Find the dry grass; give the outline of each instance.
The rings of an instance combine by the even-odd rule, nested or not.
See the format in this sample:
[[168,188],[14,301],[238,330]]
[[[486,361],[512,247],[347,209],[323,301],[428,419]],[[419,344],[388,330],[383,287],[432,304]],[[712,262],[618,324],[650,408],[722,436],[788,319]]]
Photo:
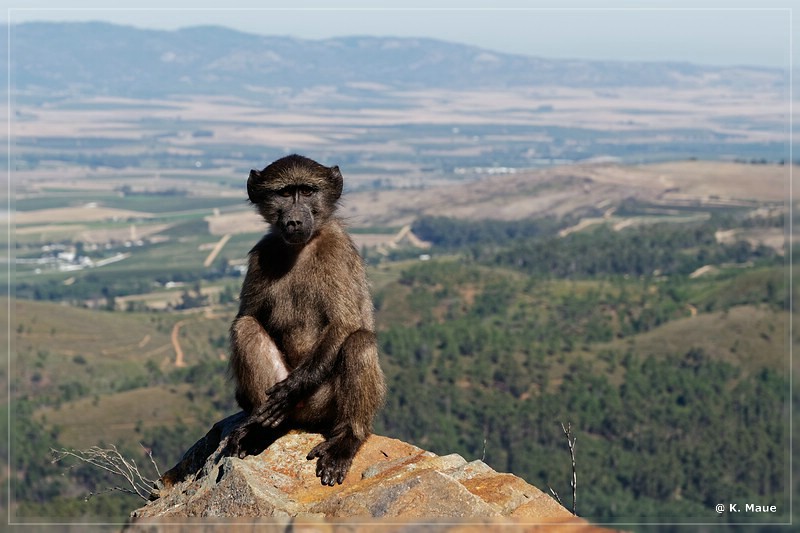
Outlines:
[[789,320],[789,313],[773,311],[764,307],[748,306],[737,306],[726,312],[703,313],[669,322],[649,332],[624,340],[614,341],[606,345],[598,345],[594,351],[599,352],[606,348],[623,352],[630,348],[635,353],[645,356],[683,355],[692,348],[701,348],[712,357],[741,367],[747,371],[754,371],[766,366],[777,369],[786,368],[788,364],[788,347],[786,343]]
[[66,207],[62,208],[44,209],[16,213],[13,220],[17,225],[36,224],[46,224],[62,222],[96,222],[145,218],[152,217],[149,213],[110,208],[96,207],[92,208],[82,207]]
[[86,226],[81,224],[47,224],[43,225],[29,226],[15,229],[15,233],[18,235],[30,235],[41,234],[60,233],[75,234],[86,229]]
[[112,241],[121,241],[142,239],[162,232],[173,226],[169,224],[133,224],[125,228],[113,229],[99,229],[82,231],[78,235],[78,240],[89,243],[106,243]]
[[[688,162],[632,166],[602,164],[584,164],[492,177],[458,187],[450,185],[423,190],[402,190],[356,193],[349,196],[344,212],[357,224],[403,225],[424,214],[470,218],[489,218],[505,220],[542,216],[549,214],[562,215],[583,207],[603,209],[626,198],[632,198],[668,205],[672,202],[679,204],[689,201],[709,205],[753,205],[762,202],[780,202],[788,199],[788,167],[773,165],[752,165],[718,162]],[[794,201],[800,199],[800,191],[795,191]]]
[[[733,163],[685,161],[650,165],[641,168],[653,175],[667,188],[678,188],[680,193],[701,198],[714,196],[724,199],[754,200],[772,202],[789,200],[790,167],[771,165],[748,165]],[[800,191],[795,190],[792,200],[800,200]],[[668,193],[665,197],[670,198]]]
[[216,236],[222,236],[227,234],[250,233],[266,232],[267,226],[261,216],[251,209],[245,210],[206,217],[204,219],[208,224],[210,234]]
[[[744,142],[782,140],[785,117],[785,95],[776,90],[745,93],[732,89],[697,88],[689,90],[631,87],[602,92],[591,89],[570,89],[558,87],[477,91],[440,89],[411,91],[380,91],[388,99],[403,102],[404,108],[367,108],[333,110],[322,104],[329,98],[342,98],[334,86],[294,98],[299,110],[265,108],[230,98],[196,96],[174,100],[143,100],[95,98],[85,102],[104,104],[101,108],[69,109],[18,106],[26,115],[35,118],[15,124],[15,135],[21,138],[46,136],[109,137],[136,139],[155,132],[139,125],[143,116],[154,121],[174,120],[177,115],[187,122],[217,121],[220,116],[237,125],[216,125],[214,139],[194,138],[187,132],[175,140],[177,146],[218,142],[246,145],[295,146],[325,146],[353,128],[365,128],[390,124],[435,124],[452,126],[482,124],[495,124],[574,127],[622,131],[700,128],[722,134],[734,134]],[[747,118],[776,124],[771,132],[727,124],[722,118]],[[541,105],[552,106],[546,114],[536,111]],[[115,103],[121,104],[117,110],[107,105]]]
[[134,315],[101,312],[50,303],[17,299],[13,301],[14,324],[24,330],[15,336],[17,352],[27,349],[36,350],[46,350],[65,359],[81,354],[87,358],[144,361],[142,351],[138,346],[144,335],[154,334],[153,345],[168,342],[168,336],[161,334],[156,335],[154,326],[150,317]]
[[[59,408],[46,407],[34,412],[36,418],[49,424],[56,424],[60,426],[59,442],[67,447],[81,449],[97,445],[102,441],[107,444],[130,442],[137,426],[143,431],[148,428],[193,421],[192,403],[187,394],[193,389],[192,385],[182,384],[168,387],[164,386],[141,388],[109,395],[105,395],[97,399],[91,398],[83,398],[63,405]],[[98,428],[102,428],[102,434],[98,434]]]

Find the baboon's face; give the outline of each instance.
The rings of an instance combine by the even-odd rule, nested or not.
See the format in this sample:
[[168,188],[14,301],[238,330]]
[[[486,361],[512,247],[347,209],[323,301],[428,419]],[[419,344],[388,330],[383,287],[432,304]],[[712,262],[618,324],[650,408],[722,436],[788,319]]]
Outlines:
[[276,226],[284,240],[289,244],[304,244],[310,239],[314,229],[315,221],[315,214],[319,215],[318,200],[318,191],[308,185],[304,184],[296,186],[291,185],[282,188],[272,193],[273,198],[269,203],[269,215],[274,219],[268,221]]
[[304,245],[333,213],[342,190],[342,177],[337,167],[325,167],[309,159],[295,155],[283,158],[271,164],[261,171],[252,170],[247,184],[249,197],[265,220],[275,228],[288,245]]

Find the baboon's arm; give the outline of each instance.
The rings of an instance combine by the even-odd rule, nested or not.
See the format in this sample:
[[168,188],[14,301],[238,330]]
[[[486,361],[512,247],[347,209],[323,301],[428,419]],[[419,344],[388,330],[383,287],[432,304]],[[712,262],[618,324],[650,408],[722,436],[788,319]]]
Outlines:
[[323,331],[311,354],[289,373],[287,378],[279,382],[266,391],[267,397],[266,402],[254,410],[250,420],[265,427],[276,427],[284,421],[292,408],[311,393],[322,383],[329,380],[334,368],[341,346],[354,329],[340,324],[329,324]]

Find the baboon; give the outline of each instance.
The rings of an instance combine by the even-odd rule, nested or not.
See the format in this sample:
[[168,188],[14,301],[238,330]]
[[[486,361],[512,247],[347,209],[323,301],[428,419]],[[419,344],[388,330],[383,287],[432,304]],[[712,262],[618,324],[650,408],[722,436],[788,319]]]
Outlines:
[[385,383],[378,361],[372,304],[363,261],[335,211],[344,183],[338,166],[327,167],[300,155],[290,155],[274,162],[260,171],[251,170],[247,183],[248,198],[269,225],[271,230],[250,250],[248,269],[241,291],[239,311],[230,329],[231,354],[230,369],[236,384],[236,401],[250,417],[232,434],[229,442],[232,452],[243,458],[249,451],[245,441],[259,440],[259,432],[299,427],[321,432],[326,440],[312,449],[306,458],[317,458],[316,474],[324,485],[342,484],[355,455],[372,430],[372,419],[385,398]]

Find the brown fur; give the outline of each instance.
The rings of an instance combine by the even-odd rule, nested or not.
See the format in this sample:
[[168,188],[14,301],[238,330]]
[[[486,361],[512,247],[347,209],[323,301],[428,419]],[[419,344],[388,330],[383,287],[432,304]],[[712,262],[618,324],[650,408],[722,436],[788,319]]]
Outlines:
[[250,416],[247,422],[232,435],[230,445],[240,457],[247,453],[244,441],[258,428],[305,427],[323,432],[327,439],[309,453],[308,458],[318,457],[317,474],[326,486],[342,482],[358,449],[371,432],[373,417],[383,402],[386,386],[379,366],[372,305],[363,262],[340,220],[333,215],[342,189],[342,178],[337,167],[328,168],[300,156],[288,156],[259,171],[252,171],[248,183],[248,196],[272,228],[250,252],[248,270],[241,291],[239,312],[231,327],[231,372],[235,380],[237,401]]

